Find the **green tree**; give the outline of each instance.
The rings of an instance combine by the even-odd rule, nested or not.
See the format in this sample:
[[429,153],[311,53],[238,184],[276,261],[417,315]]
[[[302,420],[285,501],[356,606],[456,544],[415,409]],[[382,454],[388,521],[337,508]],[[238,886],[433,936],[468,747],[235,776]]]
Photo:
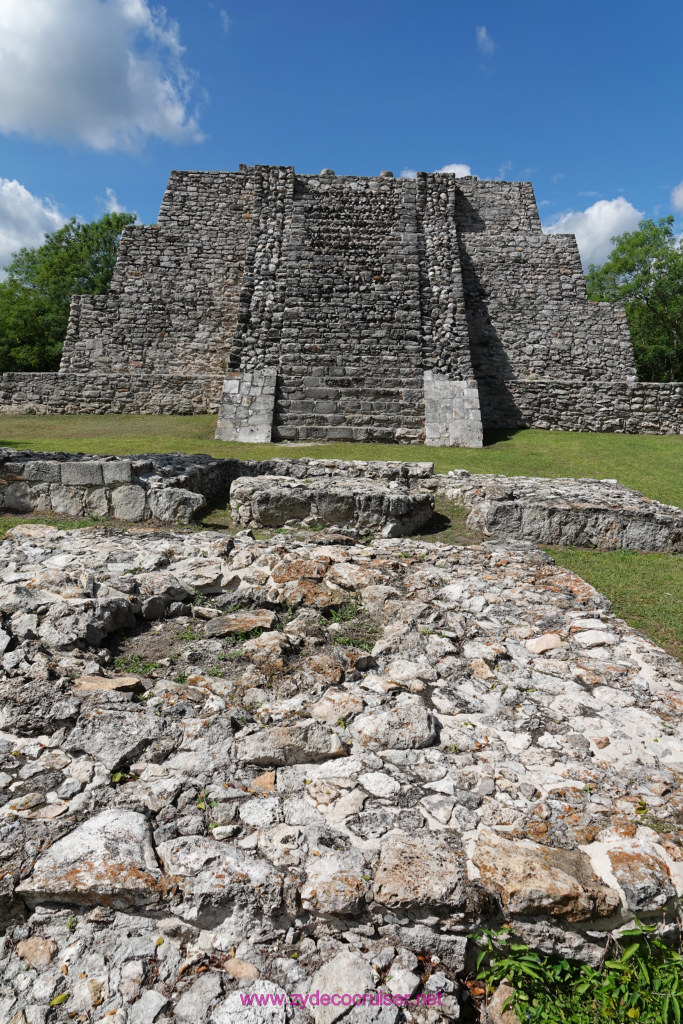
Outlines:
[[683,381],[683,240],[677,240],[673,230],[674,216],[670,215],[656,222],[650,219],[641,221],[637,229],[612,238],[614,247],[608,261],[602,267],[591,265],[587,274],[588,297],[595,301],[618,301],[624,304],[633,341],[638,372],[641,379],[648,381]]
[[72,296],[78,294],[102,294],[108,290],[113,272],[120,235],[124,227],[136,221],[135,213],[108,213],[98,220],[88,223],[80,223],[74,218],[54,233],[46,234],[44,244],[36,248],[22,248],[5,268],[8,274],[7,279],[0,283],[0,372],[17,371],[49,371],[58,369],[69,316],[69,307]]

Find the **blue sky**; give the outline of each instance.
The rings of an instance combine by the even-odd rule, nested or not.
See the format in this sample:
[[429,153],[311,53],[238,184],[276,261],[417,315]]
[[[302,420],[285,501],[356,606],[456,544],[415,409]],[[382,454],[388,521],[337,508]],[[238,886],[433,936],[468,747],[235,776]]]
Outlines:
[[303,174],[331,167],[338,173],[372,175],[389,168],[396,174],[445,168],[485,178],[532,179],[544,224],[552,230],[576,231],[585,260],[606,258],[610,235],[633,228],[640,218],[677,214],[677,231],[683,229],[683,6],[678,2],[517,0],[481,0],[476,4],[445,0],[347,0],[334,4],[310,0],[167,0],[163,7],[147,0],[0,0],[0,266],[20,244],[36,244],[70,215],[90,219],[114,207],[136,211],[143,222],[155,221],[170,169],[230,170],[242,163],[292,164]]

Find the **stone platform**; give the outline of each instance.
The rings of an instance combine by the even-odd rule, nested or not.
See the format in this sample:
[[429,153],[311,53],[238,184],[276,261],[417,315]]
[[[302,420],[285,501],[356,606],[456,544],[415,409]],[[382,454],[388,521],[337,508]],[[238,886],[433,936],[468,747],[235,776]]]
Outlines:
[[[531,948],[599,964],[615,930],[637,918],[677,941],[677,902],[683,893],[681,665],[615,616],[594,588],[522,543],[458,547],[384,538],[361,546],[319,533],[314,544],[278,534],[267,542],[239,536],[19,526],[0,543],[0,925],[0,1021],[68,1021],[74,1013],[120,1024],[235,1021],[243,1013],[242,994],[348,992],[441,994],[440,1005],[408,1011],[421,1024],[458,1020],[466,1011],[477,929],[505,924]],[[326,1024],[319,1007],[280,1007],[249,1011],[248,1020]],[[398,1024],[403,1010],[391,1002],[377,1019]]]
[[427,525],[435,511],[433,495],[423,490],[408,491],[397,483],[387,483],[364,479],[310,479],[302,481],[280,476],[239,477],[231,484],[230,505],[234,522],[243,527],[274,527],[303,525],[307,527],[350,527],[361,532],[381,532],[383,536],[394,537],[414,534]]
[[606,550],[623,549],[683,553],[683,510],[646,498],[639,492],[626,487],[611,479],[605,480],[557,478],[506,477],[501,475],[473,474],[460,470],[441,478],[440,490],[448,497],[472,508],[467,525],[492,537],[528,540],[540,545],[594,547]]

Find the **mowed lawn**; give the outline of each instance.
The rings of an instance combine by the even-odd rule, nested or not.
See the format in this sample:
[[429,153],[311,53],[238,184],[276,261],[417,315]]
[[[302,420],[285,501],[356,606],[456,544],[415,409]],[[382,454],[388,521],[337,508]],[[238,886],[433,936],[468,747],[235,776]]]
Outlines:
[[[0,445],[23,449],[121,455],[170,452],[205,453],[218,457],[253,458],[296,457],[433,461],[437,473],[459,468],[477,472],[527,476],[609,478],[642,491],[646,496],[683,508],[683,437],[665,436],[570,433],[534,430],[511,431],[492,437],[483,449],[429,448],[425,446],[335,443],[331,444],[240,444],[214,441],[215,415],[187,416],[0,416]],[[683,556],[554,548],[548,551],[558,563],[578,573],[612,601],[615,613],[683,660]],[[463,522],[456,529],[449,528],[424,539],[467,542]],[[0,533],[19,520],[12,517],[1,517]],[[205,526],[220,525],[221,515],[207,516]]]
[[179,416],[110,415],[56,416],[24,416],[0,415],[0,444],[23,449],[121,455],[169,452],[204,453],[219,457],[258,458],[310,456],[324,458],[410,460],[434,462],[437,473],[459,468],[475,472],[564,477],[615,478],[657,500],[683,507],[683,436],[664,436],[572,433],[555,431],[523,430],[498,434],[483,449],[435,448],[413,445],[333,443],[329,444],[243,444],[214,441],[215,415]]

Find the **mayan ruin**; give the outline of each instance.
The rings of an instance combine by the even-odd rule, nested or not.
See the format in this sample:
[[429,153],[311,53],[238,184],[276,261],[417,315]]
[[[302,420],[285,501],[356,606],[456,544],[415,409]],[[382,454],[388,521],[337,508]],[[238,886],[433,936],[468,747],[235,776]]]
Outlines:
[[293,167],[241,165],[238,172],[172,172],[156,225],[125,228],[109,295],[75,297],[59,374],[5,374],[0,389],[0,409],[9,412],[219,412],[218,439],[242,441],[392,441],[480,447],[484,430],[525,426],[571,430],[671,433],[681,430],[681,385],[638,382],[625,312],[617,304],[589,302],[575,236],[543,233],[531,184],[421,172],[413,179],[395,178],[390,170],[373,177],[296,174]]

